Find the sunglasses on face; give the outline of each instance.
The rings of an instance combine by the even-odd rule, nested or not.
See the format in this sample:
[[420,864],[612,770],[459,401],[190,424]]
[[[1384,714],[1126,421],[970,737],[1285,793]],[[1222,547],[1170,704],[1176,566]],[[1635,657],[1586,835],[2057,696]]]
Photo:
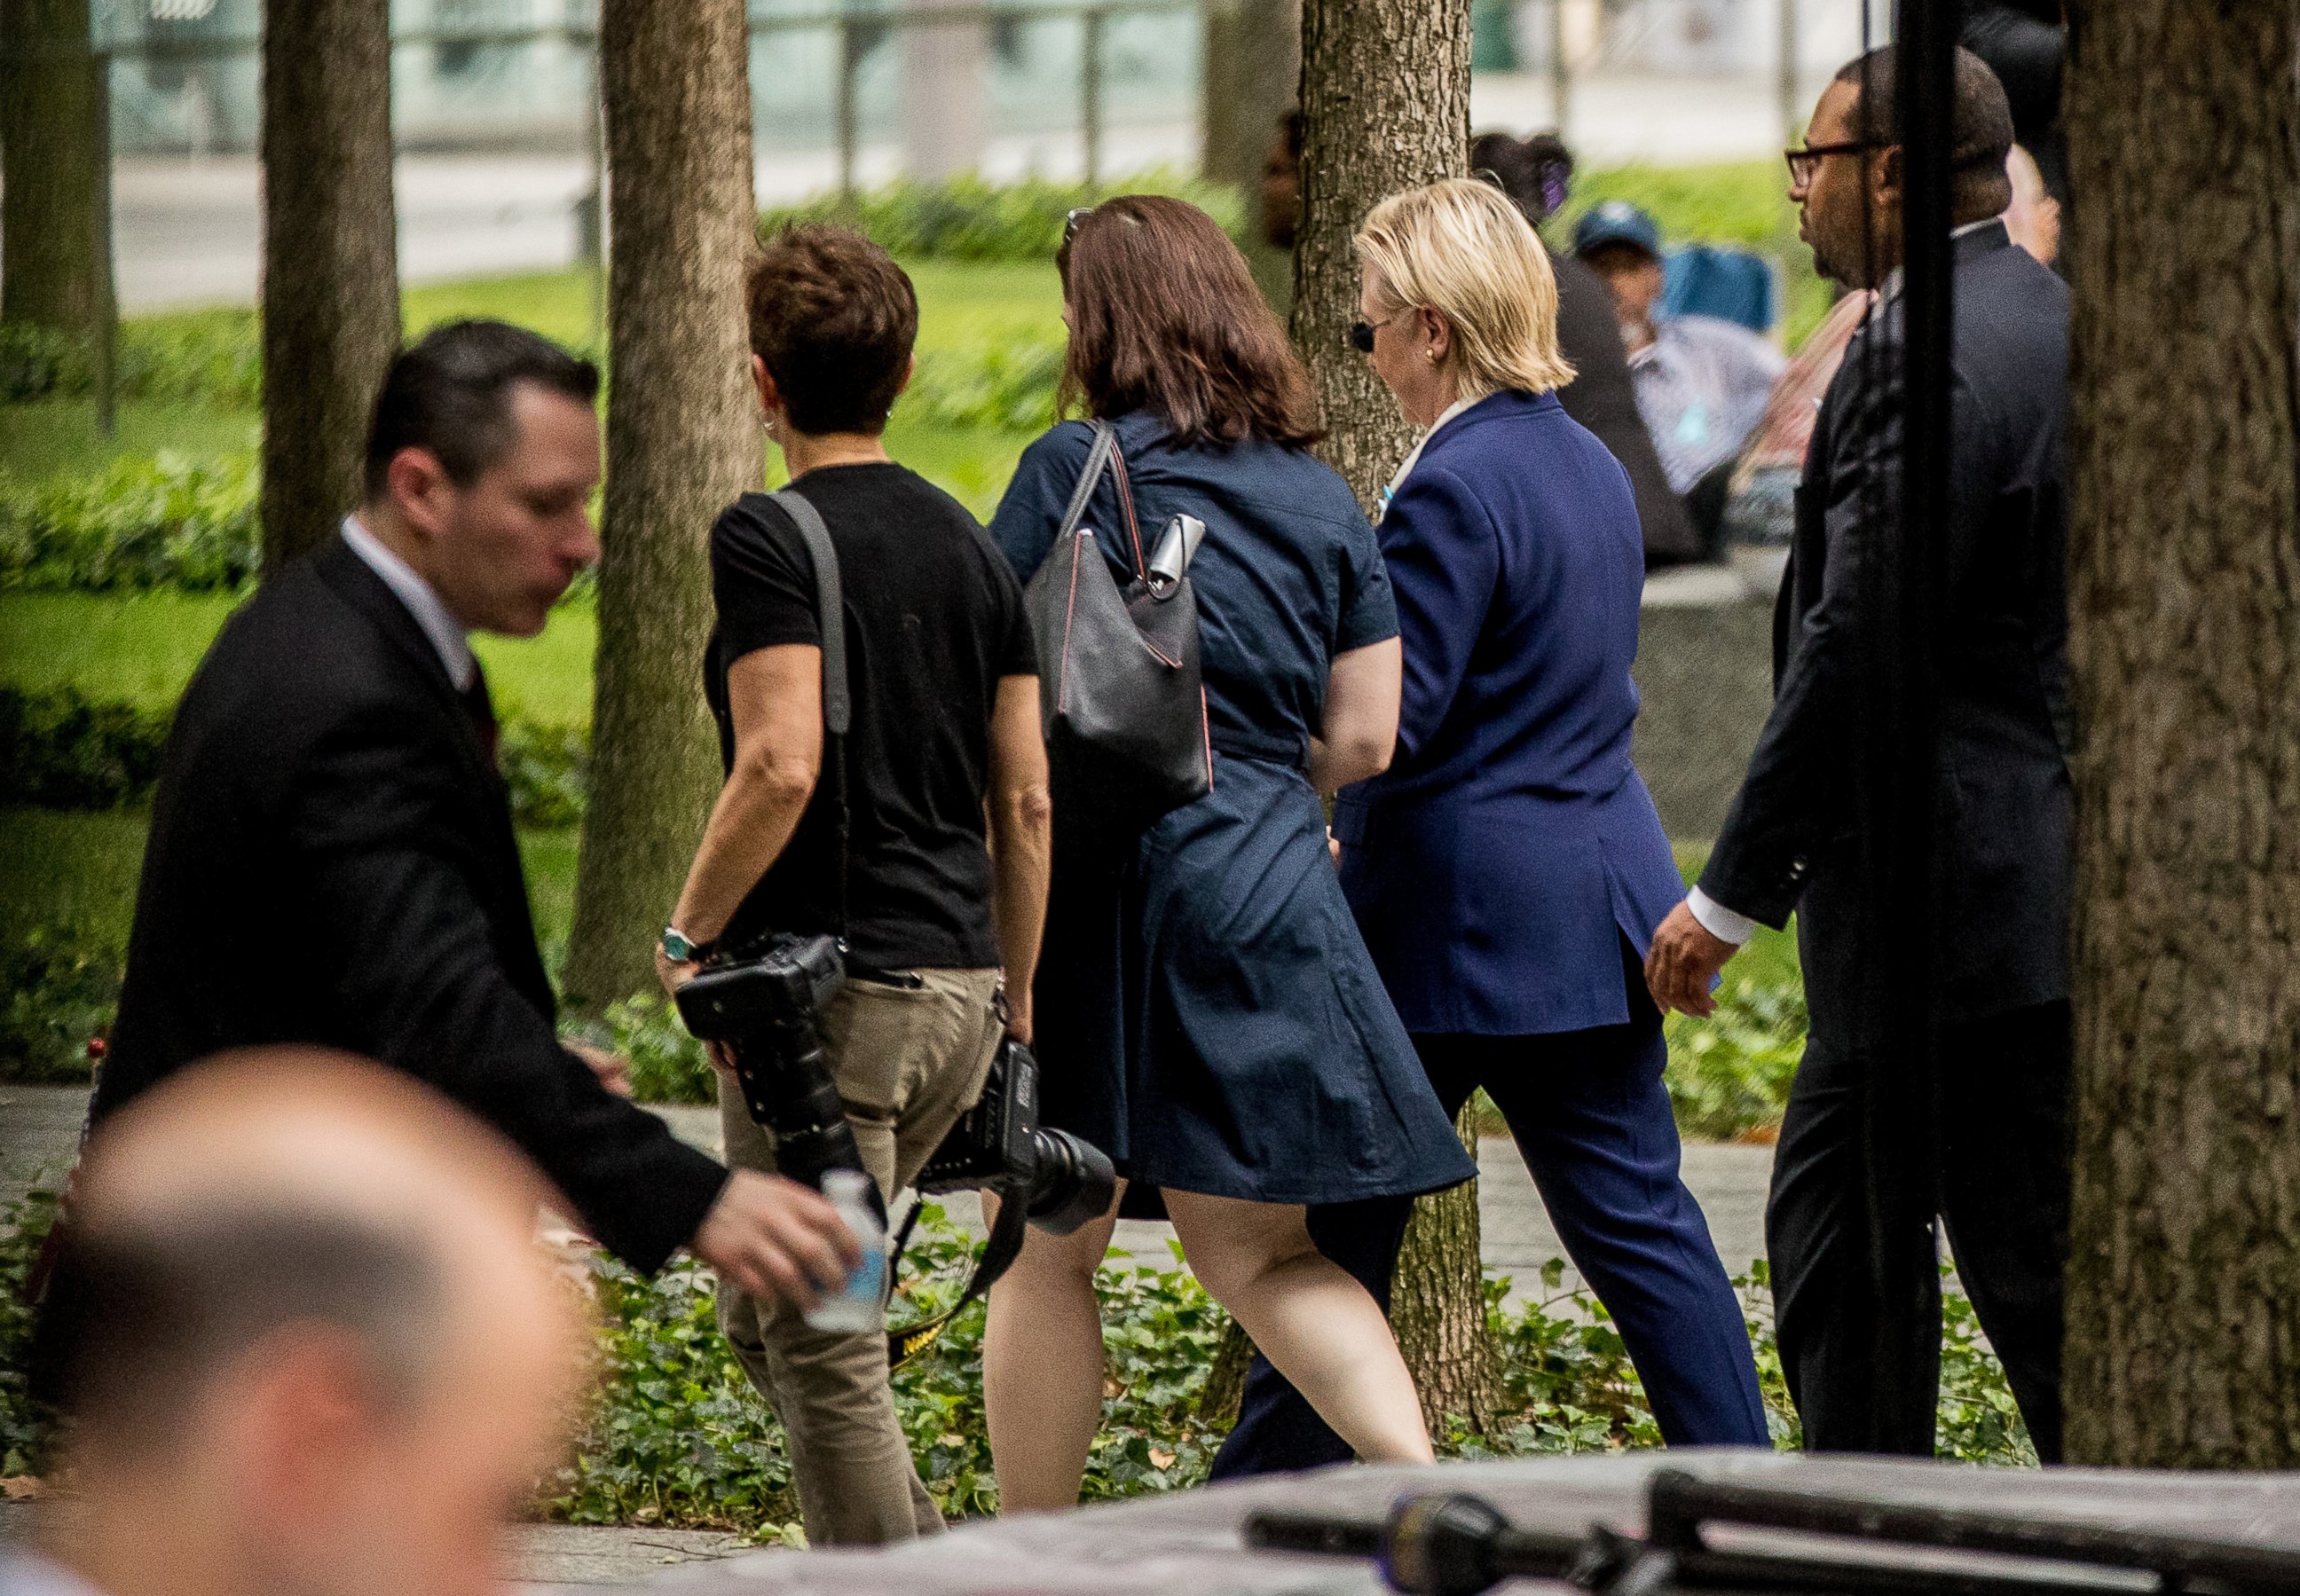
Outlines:
[[1399,318],[1396,314],[1381,321],[1370,323],[1362,320],[1354,321],[1347,330],[1346,338],[1349,346],[1362,355],[1370,355],[1374,352],[1376,332],[1380,328],[1390,325]]

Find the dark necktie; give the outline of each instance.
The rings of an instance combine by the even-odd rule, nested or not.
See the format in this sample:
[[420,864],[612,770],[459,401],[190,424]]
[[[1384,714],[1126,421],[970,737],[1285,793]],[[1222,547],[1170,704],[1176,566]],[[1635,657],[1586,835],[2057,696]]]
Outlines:
[[498,726],[483,672],[474,659],[472,685],[460,692],[460,696],[479,745],[489,767],[500,773],[498,755]]

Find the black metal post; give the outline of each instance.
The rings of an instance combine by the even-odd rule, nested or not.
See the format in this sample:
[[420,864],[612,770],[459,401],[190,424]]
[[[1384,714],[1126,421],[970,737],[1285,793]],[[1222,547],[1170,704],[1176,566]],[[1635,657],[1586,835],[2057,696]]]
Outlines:
[[1938,1387],[1919,1350],[1939,1337],[1940,1326],[1912,1321],[1911,1281],[1936,1266],[1940,1109],[1938,1093],[1935,968],[1939,924],[1935,861],[1938,721],[1938,619],[1942,611],[1950,417],[1952,93],[1957,10],[1942,0],[1901,0],[1896,54],[1902,176],[1903,304],[1881,309],[1887,327],[1899,320],[1904,434],[1899,478],[1862,511],[1876,604],[1870,662],[1873,686],[1862,763],[1861,831],[1871,942],[1865,976],[1863,1121],[1875,1304],[1874,1391],[1880,1416],[1929,1415]]

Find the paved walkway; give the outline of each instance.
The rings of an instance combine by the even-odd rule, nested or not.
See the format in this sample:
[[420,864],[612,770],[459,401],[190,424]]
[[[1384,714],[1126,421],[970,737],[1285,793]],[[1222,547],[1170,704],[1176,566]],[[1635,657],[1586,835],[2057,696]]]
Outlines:
[[[1480,1196],[1484,1259],[1488,1268],[1510,1274],[1518,1283],[1512,1301],[1538,1291],[1541,1265],[1564,1251],[1513,1145],[1506,1137],[1488,1138],[1480,1150]],[[1740,1274],[1762,1251],[1762,1205],[1771,1150],[1762,1147],[1695,1143],[1686,1148],[1685,1177],[1707,1215],[1713,1236],[1729,1271]],[[16,1195],[36,1180],[54,1181],[71,1166],[86,1093],[76,1088],[0,1085],[0,1199]],[[1172,1268],[1171,1228],[1155,1222],[1122,1221],[1114,1243],[1129,1259],[1159,1268]],[[720,1137],[715,1110],[670,1107],[660,1111],[685,1140],[717,1155]],[[963,1196],[945,1203],[954,1219],[981,1234],[979,1206]]]

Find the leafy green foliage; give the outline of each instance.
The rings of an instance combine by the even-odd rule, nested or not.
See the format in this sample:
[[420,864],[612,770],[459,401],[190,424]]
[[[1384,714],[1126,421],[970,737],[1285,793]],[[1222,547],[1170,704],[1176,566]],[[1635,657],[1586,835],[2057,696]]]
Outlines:
[[136,589],[165,586],[188,591],[238,588],[254,577],[262,560],[254,456],[229,455],[203,461],[165,453],[120,458],[92,478],[57,478],[29,486],[0,475],[0,586],[31,588]]
[[[118,399],[154,403],[198,402],[252,408],[261,402],[261,326],[257,311],[231,308],[131,320],[121,324],[115,354]],[[12,322],[0,326],[0,403],[92,395],[96,387],[96,353],[93,337]]]
[[71,928],[54,924],[12,926],[0,943],[0,1079],[69,1084],[89,1078],[89,1043],[108,1031],[117,1002],[124,965],[119,950],[77,935]]
[[170,719],[131,703],[92,702],[71,687],[36,693],[0,686],[0,801],[35,803],[61,808],[110,808],[142,795],[156,778]]
[[935,181],[903,179],[855,195],[850,206],[830,194],[792,206],[763,210],[758,222],[762,242],[787,226],[832,221],[856,228],[898,258],[978,262],[1031,262],[1051,260],[1060,244],[1065,217],[1071,209],[1093,205],[1117,194],[1155,193],[1180,197],[1205,210],[1235,237],[1245,222],[1245,212],[1235,191],[1170,170],[1151,170],[1096,186],[1034,178],[996,186],[971,174]]
[[[141,800],[156,779],[172,716],[129,702],[93,701],[71,686],[33,692],[0,686],[0,802],[29,802],[55,808],[108,809]],[[581,728],[541,726],[521,716],[506,716],[501,725],[497,755],[510,792],[513,818],[521,827],[556,828],[579,823],[585,810],[588,736]]]
[[1059,340],[1014,341],[965,350],[926,350],[920,354],[914,378],[897,405],[896,413],[911,423],[960,430],[989,429],[1036,432],[1051,426],[1056,418],[1055,394],[1066,355],[1066,345]]
[[1670,1059],[1666,1079],[1679,1130],[1689,1137],[1723,1140],[1779,1124],[1795,1072],[1803,1054],[1807,1019],[1802,985],[1792,967],[1784,981],[1777,971],[1744,973],[1729,964],[1716,1011],[1705,1019],[1672,1014],[1665,1023]]
[[0,1205],[0,1477],[39,1474],[49,1461],[50,1417],[32,1400],[27,1386],[34,1316],[26,1288],[29,1274],[54,1223],[58,1201],[54,1193],[38,1190]]
[[715,1078],[703,1045],[685,1030],[669,997],[659,992],[638,994],[607,1007],[600,1043],[629,1060],[633,1095],[642,1102],[704,1104],[715,1101]]

